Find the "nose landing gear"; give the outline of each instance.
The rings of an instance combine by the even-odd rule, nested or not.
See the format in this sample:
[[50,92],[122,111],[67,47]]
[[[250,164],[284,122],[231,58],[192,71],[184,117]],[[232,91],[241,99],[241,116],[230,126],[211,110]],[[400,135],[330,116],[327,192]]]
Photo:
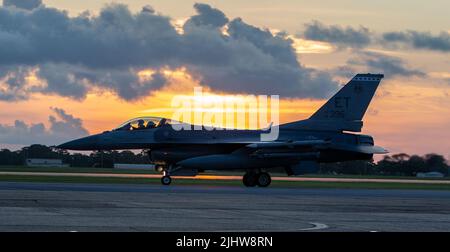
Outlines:
[[167,167],[165,170],[164,167],[161,169],[162,171],[163,176],[161,178],[161,184],[166,185],[170,185],[171,182],[172,184],[172,177],[171,179],[169,171],[171,167]]
[[170,176],[166,175],[164,175],[161,179],[161,183],[164,185],[170,185],[171,181],[172,180]]
[[178,166],[170,165],[166,166],[162,166],[162,170],[163,176],[161,179],[162,186],[163,185],[170,185],[172,181],[170,175],[177,171],[181,169],[183,167]]

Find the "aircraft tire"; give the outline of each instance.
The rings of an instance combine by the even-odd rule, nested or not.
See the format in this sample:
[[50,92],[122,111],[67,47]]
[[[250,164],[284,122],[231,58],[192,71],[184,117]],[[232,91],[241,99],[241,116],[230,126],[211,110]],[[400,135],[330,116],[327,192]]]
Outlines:
[[165,177],[164,175],[161,179],[161,183],[164,185],[170,185],[171,181],[171,177],[166,175]]
[[257,183],[256,178],[256,174],[252,173],[248,173],[248,172],[244,174],[243,179],[243,184],[247,187],[252,187],[256,186]]
[[268,187],[271,183],[271,178],[270,174],[269,174],[265,172],[260,172],[262,173],[257,174],[256,182],[259,187]]

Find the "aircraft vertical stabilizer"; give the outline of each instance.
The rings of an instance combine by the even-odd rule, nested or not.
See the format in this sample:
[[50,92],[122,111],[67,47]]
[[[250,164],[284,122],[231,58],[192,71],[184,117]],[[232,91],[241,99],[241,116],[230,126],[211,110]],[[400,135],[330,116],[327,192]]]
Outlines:
[[331,98],[316,112],[308,119],[313,120],[334,120],[357,121],[361,121],[380,82],[384,75],[380,74],[358,74]]
[[316,130],[329,131],[347,131],[360,132],[362,128],[362,119],[370,103],[381,80],[385,76],[382,74],[357,74],[318,110],[308,119],[281,125],[283,128]]

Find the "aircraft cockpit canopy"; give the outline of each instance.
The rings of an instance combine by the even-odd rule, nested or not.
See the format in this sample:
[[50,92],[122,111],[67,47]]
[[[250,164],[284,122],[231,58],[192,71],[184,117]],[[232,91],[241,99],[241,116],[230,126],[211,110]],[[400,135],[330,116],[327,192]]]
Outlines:
[[169,119],[162,118],[156,117],[138,117],[140,118],[136,118],[126,121],[116,128],[113,130],[122,130],[126,131],[137,130],[142,130],[156,128],[161,127],[161,126],[173,123],[173,121]]

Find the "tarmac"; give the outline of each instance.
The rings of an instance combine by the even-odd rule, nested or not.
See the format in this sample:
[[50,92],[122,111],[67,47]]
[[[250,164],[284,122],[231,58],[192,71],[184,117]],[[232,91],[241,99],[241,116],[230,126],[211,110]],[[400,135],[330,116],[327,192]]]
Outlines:
[[60,231],[71,232],[94,231],[246,231],[298,231],[302,232],[345,231],[379,232],[388,231],[450,231],[450,191],[416,190],[353,189],[258,188],[248,188],[237,186],[173,185],[169,186],[155,185],[39,183],[17,182],[0,182],[0,231]]

